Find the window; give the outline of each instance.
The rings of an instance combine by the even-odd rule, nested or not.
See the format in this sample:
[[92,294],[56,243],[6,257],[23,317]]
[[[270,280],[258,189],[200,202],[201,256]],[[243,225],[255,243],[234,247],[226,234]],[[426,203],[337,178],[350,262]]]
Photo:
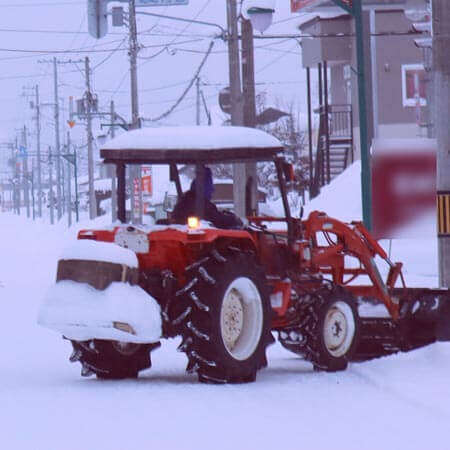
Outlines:
[[409,65],[402,65],[402,85],[403,107],[409,107],[426,106],[426,73],[422,64],[411,64]]

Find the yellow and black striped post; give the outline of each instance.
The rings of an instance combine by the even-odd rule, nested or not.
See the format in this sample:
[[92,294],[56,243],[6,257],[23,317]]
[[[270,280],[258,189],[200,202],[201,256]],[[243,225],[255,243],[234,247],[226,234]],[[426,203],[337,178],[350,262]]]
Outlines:
[[437,196],[437,210],[438,218],[437,216],[438,230],[438,237],[450,237],[450,191],[438,191]]

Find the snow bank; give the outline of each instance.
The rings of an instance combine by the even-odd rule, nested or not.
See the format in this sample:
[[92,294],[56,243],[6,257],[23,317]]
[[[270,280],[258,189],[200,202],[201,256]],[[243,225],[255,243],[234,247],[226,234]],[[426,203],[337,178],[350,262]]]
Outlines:
[[77,240],[64,250],[61,255],[60,259],[67,260],[77,260],[100,261],[120,264],[129,266],[131,268],[138,268],[138,261],[135,253],[128,249],[119,246],[113,243],[88,240]]
[[346,222],[350,222],[356,220],[362,220],[361,180],[361,161],[356,161],[337,177],[330,184],[323,187],[319,195],[304,206],[305,218],[311,212],[315,210],[323,211],[329,216]]
[[[160,307],[156,300],[139,287],[123,283],[114,282],[105,291],[100,291],[86,284],[72,281],[60,281],[51,287],[48,291],[38,314],[38,323],[42,326],[56,331],[73,340],[105,339],[137,343],[151,343],[159,341],[162,334],[161,315]],[[136,331],[135,335],[113,328],[113,322],[120,322],[128,324]]]

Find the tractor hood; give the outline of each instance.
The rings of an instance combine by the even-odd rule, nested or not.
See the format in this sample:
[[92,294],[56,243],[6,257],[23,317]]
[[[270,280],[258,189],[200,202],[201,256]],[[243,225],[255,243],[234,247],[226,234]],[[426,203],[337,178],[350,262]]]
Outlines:
[[114,227],[110,229],[96,230],[81,230],[78,235],[78,240],[91,240],[106,243],[113,243],[127,250],[131,250],[136,255],[139,262],[139,267],[141,267],[142,259],[149,255],[159,243],[171,243],[174,245],[186,245],[202,243],[211,243],[220,237],[244,239],[244,240],[251,241],[251,245],[255,245],[253,236],[247,230],[228,230],[215,228],[208,221],[200,221],[198,226],[194,229],[190,228],[186,225],[179,225],[175,224],[167,225],[138,226],[132,225],[122,225]]

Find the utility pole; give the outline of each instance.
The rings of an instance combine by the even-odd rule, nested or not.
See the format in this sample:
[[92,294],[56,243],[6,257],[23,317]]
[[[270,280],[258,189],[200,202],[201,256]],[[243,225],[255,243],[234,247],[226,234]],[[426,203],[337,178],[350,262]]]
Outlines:
[[[69,160],[67,162],[67,203],[66,207],[67,209],[68,223],[68,227],[71,227],[72,223],[72,210],[71,205],[72,201],[71,199],[72,195],[71,190],[71,164]],[[69,131],[67,131],[67,146],[66,151],[67,155],[70,155],[71,140]]]
[[20,191],[20,172],[17,151],[18,153],[18,147],[17,136],[15,139],[15,144],[12,150],[13,154],[14,168],[14,174],[13,178],[14,182],[14,208],[17,215],[20,215],[20,198],[21,200]]
[[237,4],[236,0],[227,0],[227,15],[228,37],[228,58],[229,68],[230,86],[231,108],[231,124],[237,126],[242,126],[243,122],[243,112],[242,97],[240,73],[239,56],[238,26],[237,13]]
[[30,218],[30,209],[29,186],[28,160],[27,136],[27,130],[25,125],[22,131],[22,145],[24,150],[24,154],[22,155],[23,159],[23,167],[22,174],[24,199],[26,210],[27,218]]
[[[243,126],[243,107],[240,72],[239,55],[238,29],[237,8],[237,4],[236,0],[227,0],[228,55],[230,86],[231,114],[231,125],[236,126]],[[233,190],[234,207],[235,213],[239,216],[244,217],[246,212],[245,209],[245,203],[242,197],[242,193],[245,192],[246,184],[245,164],[240,163],[233,166],[233,179],[234,177]]]
[[[139,112],[138,91],[137,68],[137,56],[139,49],[137,38],[137,28],[136,19],[135,0],[129,0],[129,44],[130,66],[131,98],[131,106],[132,120],[129,129],[133,130],[141,127]],[[141,166],[132,165],[129,169],[130,177],[129,183],[131,191],[131,219],[133,223],[142,223],[142,204],[143,206],[141,183]],[[139,204],[138,211],[138,217],[135,217],[135,204]]]
[[[115,222],[117,219],[117,194],[116,175],[114,170],[111,170],[111,206],[112,222]],[[111,129],[111,138],[115,138],[115,122],[116,118],[115,111],[115,106],[114,101],[111,101],[110,106],[111,121],[112,125],[110,131]],[[114,169],[114,167],[111,168]]]
[[[242,42],[242,67],[243,89],[244,102],[243,111],[244,114],[243,121],[244,126],[253,128],[256,127],[256,98],[255,85],[254,54],[253,29],[251,20],[244,19],[241,26]],[[245,163],[245,169],[244,180],[246,180],[245,190],[246,194],[245,211],[245,216],[253,215],[257,215],[258,209],[258,187],[257,168],[256,163]],[[249,204],[246,203],[249,199]]]
[[90,82],[90,76],[89,57],[85,57],[85,61],[86,97],[87,138],[88,160],[88,174],[89,196],[89,216],[92,221],[96,216],[96,206],[94,186],[94,167],[93,150],[92,119],[91,115],[92,101],[92,96]]
[[56,166],[56,195],[57,217],[58,221],[62,215],[62,206],[61,174],[60,147],[60,135],[59,124],[60,112],[58,88],[58,71],[57,66],[59,62],[55,56],[52,60],[39,60],[38,63],[49,64],[53,65],[54,98],[54,102],[46,105],[53,106],[54,110],[55,136],[55,144]]
[[61,183],[61,175],[60,152],[60,141],[59,118],[59,109],[58,86],[58,80],[57,61],[56,57],[53,58],[54,78],[54,109],[55,131],[55,140],[56,162],[56,184],[57,206],[57,217],[59,221],[62,215],[62,206]]
[[38,217],[42,219],[42,199],[43,195],[42,186],[42,175],[41,158],[40,125],[40,106],[39,91],[39,87],[37,84],[35,87],[35,98],[36,120],[36,140],[37,162],[37,180],[38,202]]
[[53,182],[53,162],[52,158],[53,158],[51,147],[50,146],[48,151],[49,169],[49,182],[48,197],[50,212],[50,219],[52,226],[54,223],[54,203]]
[[140,127],[139,108],[138,97],[137,66],[137,56],[139,48],[138,49],[137,34],[136,14],[135,5],[135,0],[129,0],[129,44],[130,66],[131,97],[132,118],[131,129],[141,128]]
[[439,0],[433,0],[432,4],[433,12],[433,68],[435,79],[436,130],[437,144],[437,187],[438,221],[438,244],[439,266],[439,281],[441,287],[450,287],[450,213],[449,209],[450,199],[450,133],[447,120],[450,116],[450,61],[449,57],[450,39],[450,2]]
[[73,152],[74,160],[74,174],[75,194],[75,205],[76,221],[78,224],[79,220],[79,204],[78,183],[78,179],[77,166],[78,168],[77,161],[77,154],[76,147],[74,147],[74,154]]
[[201,121],[200,114],[200,103],[201,99],[200,90],[200,79],[201,78],[197,77],[196,82],[196,125],[199,126]]
[[32,164],[31,175],[31,186],[32,206],[32,216],[33,222],[36,218],[35,203],[35,189],[34,178],[35,170],[34,159],[32,159],[31,164]]

